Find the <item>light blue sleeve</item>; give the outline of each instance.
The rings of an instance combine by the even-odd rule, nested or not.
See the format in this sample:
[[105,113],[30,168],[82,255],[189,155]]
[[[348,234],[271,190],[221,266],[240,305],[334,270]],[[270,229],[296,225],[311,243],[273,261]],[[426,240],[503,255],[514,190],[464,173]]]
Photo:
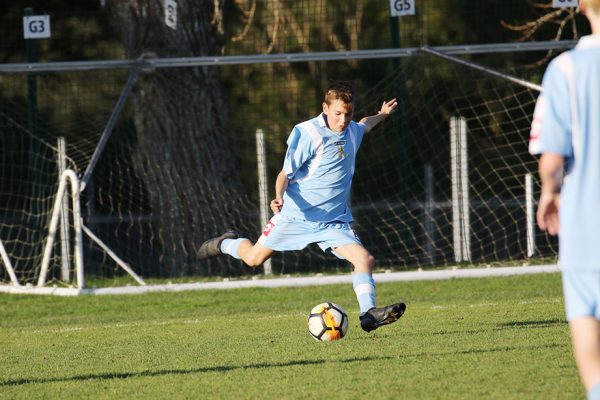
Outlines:
[[287,146],[288,146],[284,161],[283,169],[286,173],[289,180],[293,179],[298,171],[312,156],[313,152],[312,145],[309,134],[296,126],[289,135],[287,142]]
[[366,129],[366,125],[365,125],[361,123],[356,123],[357,140],[356,149],[357,151],[360,146],[364,137]]
[[544,153],[548,152],[552,153],[561,154],[567,157],[571,157],[573,153],[572,138],[571,96],[576,95],[570,92],[568,79],[558,66],[556,62],[552,62],[546,72],[542,83],[543,91],[536,106],[536,113],[539,113],[539,127],[537,153]]

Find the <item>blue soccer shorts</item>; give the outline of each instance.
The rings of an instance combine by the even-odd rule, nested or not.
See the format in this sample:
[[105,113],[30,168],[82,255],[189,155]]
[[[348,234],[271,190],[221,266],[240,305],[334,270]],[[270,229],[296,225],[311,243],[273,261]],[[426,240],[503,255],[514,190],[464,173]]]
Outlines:
[[331,252],[339,258],[343,258],[331,250],[344,245],[353,244],[363,245],[349,223],[336,222],[330,223],[323,223],[294,219],[277,214],[270,219],[257,242],[275,251],[282,251],[299,250],[303,249],[312,243],[316,243],[324,252]]
[[588,270],[563,270],[562,274],[563,290],[565,303],[566,315],[568,321],[583,317],[592,317],[600,320],[600,271]]

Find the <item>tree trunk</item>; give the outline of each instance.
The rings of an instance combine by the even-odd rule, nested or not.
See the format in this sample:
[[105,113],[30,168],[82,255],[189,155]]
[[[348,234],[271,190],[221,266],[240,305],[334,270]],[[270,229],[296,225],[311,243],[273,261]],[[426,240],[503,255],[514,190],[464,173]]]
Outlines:
[[[218,67],[197,67],[193,68],[167,68],[141,74],[131,98],[138,144],[133,152],[134,163],[145,184],[153,214],[152,225],[154,241],[158,248],[152,256],[159,265],[160,275],[181,276],[192,272],[223,274],[229,266],[238,269],[240,263],[221,258],[216,261],[198,261],[195,256],[196,250],[204,240],[222,233],[226,228],[241,222],[243,195],[229,138],[227,102]],[[173,30],[165,26],[162,1],[146,0],[129,3],[127,8],[122,6],[116,13],[121,17],[128,59],[134,59],[143,54],[152,53],[159,57],[184,57],[221,54],[222,48],[219,20],[220,10],[215,10],[212,0],[178,0],[178,29]]]

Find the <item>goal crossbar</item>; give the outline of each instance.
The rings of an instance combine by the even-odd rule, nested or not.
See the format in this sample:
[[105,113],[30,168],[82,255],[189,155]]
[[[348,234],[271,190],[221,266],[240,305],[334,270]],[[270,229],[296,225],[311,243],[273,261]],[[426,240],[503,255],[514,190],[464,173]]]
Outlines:
[[[128,69],[140,66],[144,69],[182,67],[233,65],[269,63],[283,63],[334,60],[399,58],[408,57],[423,51],[424,47],[411,47],[409,48],[399,48],[325,52],[314,52],[227,56],[210,56],[154,59],[148,58],[133,60],[111,60],[68,62],[24,63],[14,63],[0,64],[0,73],[46,72],[69,71],[84,71],[121,68]],[[567,40],[569,41],[548,41],[517,43],[505,43],[476,45],[438,46],[427,48],[449,55],[497,53],[509,52],[532,51],[565,50],[573,47],[577,41]]]

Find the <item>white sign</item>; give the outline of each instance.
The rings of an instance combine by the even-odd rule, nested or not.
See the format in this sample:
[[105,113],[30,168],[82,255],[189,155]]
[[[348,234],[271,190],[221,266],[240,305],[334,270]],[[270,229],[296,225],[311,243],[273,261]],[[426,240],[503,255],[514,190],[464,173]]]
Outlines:
[[165,23],[169,28],[176,29],[177,27],[177,4],[176,0],[164,0],[164,5]]
[[574,8],[578,6],[578,0],[553,0],[553,7],[556,8],[567,8],[572,7]]
[[37,16],[23,16],[23,30],[25,39],[32,39],[49,38],[51,37],[50,22],[50,15],[39,15]]
[[390,0],[390,13],[392,17],[410,15],[415,15],[415,0]]

